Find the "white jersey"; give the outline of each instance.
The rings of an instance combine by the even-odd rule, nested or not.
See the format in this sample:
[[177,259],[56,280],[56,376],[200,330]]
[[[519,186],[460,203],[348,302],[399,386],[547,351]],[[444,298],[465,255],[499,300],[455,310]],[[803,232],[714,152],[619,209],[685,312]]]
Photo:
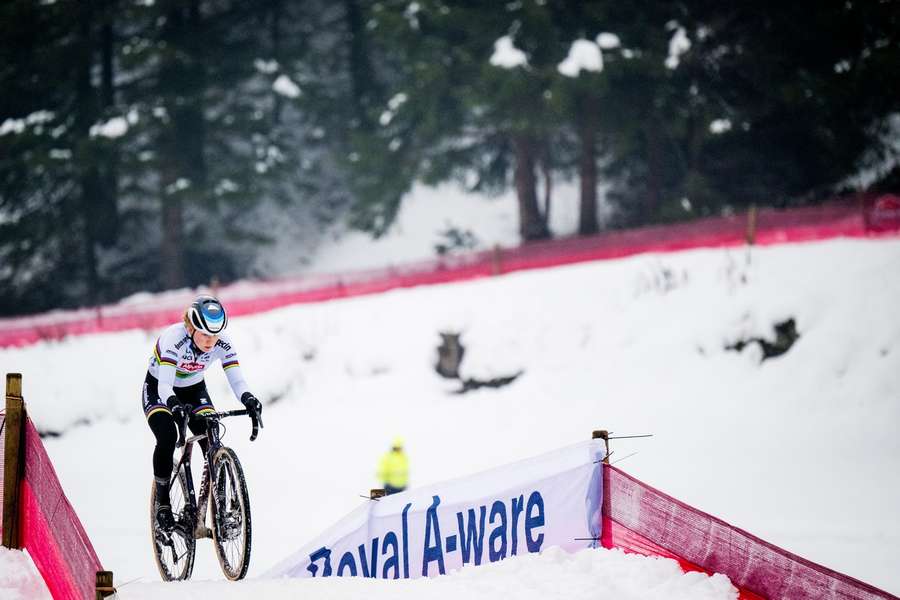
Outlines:
[[236,351],[227,335],[221,334],[216,344],[209,352],[203,353],[194,344],[187,329],[182,322],[166,328],[158,339],[149,363],[149,373],[157,379],[159,397],[164,402],[173,395],[175,387],[186,387],[203,381],[205,370],[217,360],[220,360],[234,394],[239,399],[248,389],[240,368]]

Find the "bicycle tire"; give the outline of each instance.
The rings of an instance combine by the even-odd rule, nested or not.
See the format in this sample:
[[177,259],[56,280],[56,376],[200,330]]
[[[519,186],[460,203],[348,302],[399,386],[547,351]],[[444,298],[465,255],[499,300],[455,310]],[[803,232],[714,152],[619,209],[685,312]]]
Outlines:
[[[189,496],[185,473],[180,470],[177,477],[178,484],[171,485],[170,498],[173,514],[176,518],[176,528],[171,532],[164,532],[159,529],[156,522],[156,514],[158,507],[155,482],[151,485],[150,520],[151,544],[153,548],[155,561],[161,577],[165,581],[187,580],[191,578],[196,552],[196,541],[194,537],[194,523],[196,516],[195,500]],[[187,507],[193,507],[192,511]]]
[[249,497],[242,467],[234,451],[227,447],[221,447],[214,453],[212,469],[215,474],[214,487],[210,494],[210,508],[213,519],[213,541],[222,571],[229,580],[235,581],[244,578],[249,567],[251,550],[252,528]]

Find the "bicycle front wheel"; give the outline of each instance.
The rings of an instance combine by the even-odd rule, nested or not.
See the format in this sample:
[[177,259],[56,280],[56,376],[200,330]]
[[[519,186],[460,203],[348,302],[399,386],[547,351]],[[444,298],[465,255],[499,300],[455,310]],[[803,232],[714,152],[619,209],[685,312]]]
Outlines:
[[176,520],[176,527],[171,531],[164,531],[159,528],[156,521],[156,513],[159,506],[156,495],[155,481],[151,489],[150,513],[151,535],[156,563],[163,581],[187,580],[191,577],[195,556],[196,542],[194,538],[194,524],[196,512],[193,499],[189,493],[185,473],[179,469],[178,475],[172,483],[170,493],[171,506]]
[[251,546],[251,519],[249,498],[245,479],[241,465],[234,451],[225,446],[217,450],[213,458],[212,466],[214,487],[210,499],[213,522],[213,537],[217,555],[224,574],[230,580],[240,580],[246,575],[249,565]]

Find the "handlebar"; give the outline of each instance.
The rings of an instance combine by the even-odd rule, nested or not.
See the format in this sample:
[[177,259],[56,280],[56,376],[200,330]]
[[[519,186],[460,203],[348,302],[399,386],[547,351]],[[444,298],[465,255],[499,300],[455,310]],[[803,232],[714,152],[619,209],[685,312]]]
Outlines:
[[[236,410],[224,411],[203,415],[197,417],[206,420],[218,420],[228,417],[249,415],[252,423],[252,432],[250,437],[250,441],[254,441],[258,436],[259,429],[264,427],[261,416],[255,413],[251,413],[246,409],[238,409]],[[173,408],[173,418],[177,413],[182,417],[176,420],[179,435],[177,446],[181,447],[185,444],[186,436],[186,428],[190,417],[190,413],[183,404]]]
[[250,437],[250,441],[253,441],[257,438],[259,429],[264,427],[261,415],[253,413],[246,409],[238,409],[235,410],[219,412],[204,416],[205,419],[218,419],[233,416],[238,416],[249,415],[252,423],[252,432]]

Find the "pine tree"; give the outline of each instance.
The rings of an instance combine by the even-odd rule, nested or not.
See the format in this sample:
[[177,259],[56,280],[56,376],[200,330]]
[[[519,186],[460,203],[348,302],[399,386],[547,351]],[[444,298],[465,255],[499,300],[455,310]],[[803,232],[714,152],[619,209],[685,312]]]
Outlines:
[[104,284],[99,275],[97,248],[114,244],[118,233],[115,166],[108,162],[110,154],[107,142],[95,134],[94,127],[109,110],[112,99],[91,75],[99,71],[103,83],[112,80],[111,63],[100,60],[109,40],[101,25],[109,15],[109,4],[77,4],[43,5],[18,1],[4,4],[0,10],[2,61],[5,67],[0,74],[4,91],[0,104],[0,124],[4,129],[0,142],[2,182],[0,199],[2,241],[0,249],[6,267],[1,274],[11,292],[0,310],[20,312],[94,301],[103,297]]

